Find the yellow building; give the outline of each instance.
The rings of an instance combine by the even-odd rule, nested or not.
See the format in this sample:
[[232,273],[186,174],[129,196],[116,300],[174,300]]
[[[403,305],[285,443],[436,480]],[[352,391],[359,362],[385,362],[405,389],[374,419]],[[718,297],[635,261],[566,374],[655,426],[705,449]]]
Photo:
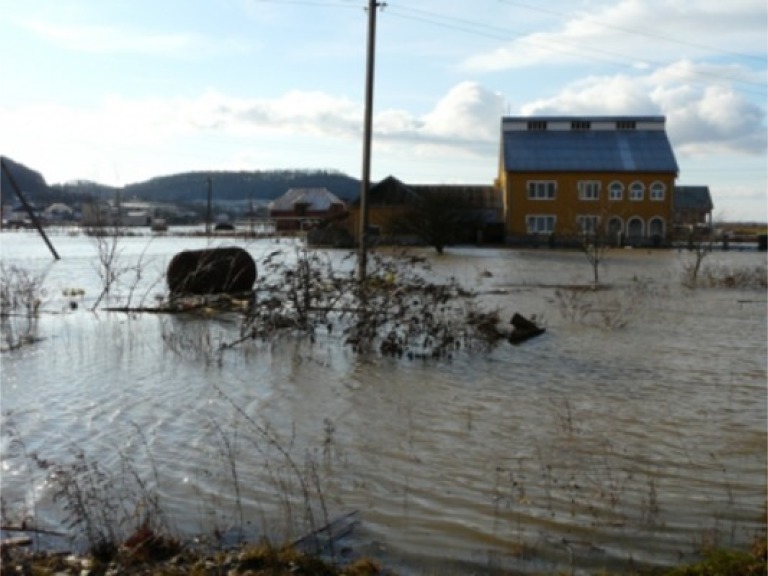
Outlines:
[[609,241],[619,244],[644,245],[662,244],[669,238],[673,219],[673,197],[678,166],[665,130],[665,118],[656,116],[622,117],[595,117],[545,116],[541,117],[503,117],[502,122],[501,150],[498,184],[502,192],[507,241],[511,243],[528,243],[543,237],[550,240],[576,238],[586,234],[604,234]]

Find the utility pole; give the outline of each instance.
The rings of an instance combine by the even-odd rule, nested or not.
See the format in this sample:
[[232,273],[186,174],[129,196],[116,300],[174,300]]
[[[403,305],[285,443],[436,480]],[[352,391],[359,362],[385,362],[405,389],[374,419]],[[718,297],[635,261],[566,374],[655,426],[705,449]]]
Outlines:
[[209,175],[207,178],[207,198],[206,221],[206,235],[210,237],[211,231],[212,209],[212,179]]
[[358,280],[362,282],[366,279],[367,272],[368,226],[368,195],[370,188],[370,173],[371,153],[374,80],[376,17],[376,12],[379,6],[386,5],[375,0],[368,0],[368,29],[366,79],[364,128],[363,159],[360,204],[359,250],[358,259]]
[[23,194],[19,185],[2,157],[0,157],[0,174],[5,174],[13,189],[32,222],[45,242],[55,259],[59,261],[60,257],[50,241],[37,217],[34,213],[34,211]]

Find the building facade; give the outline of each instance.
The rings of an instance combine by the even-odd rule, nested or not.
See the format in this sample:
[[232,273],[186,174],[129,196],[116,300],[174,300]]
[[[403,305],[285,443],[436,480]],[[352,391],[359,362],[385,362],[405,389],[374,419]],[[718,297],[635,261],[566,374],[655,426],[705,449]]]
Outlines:
[[[391,175],[370,187],[367,200],[368,212],[368,230],[371,237],[382,243],[417,243],[418,239],[411,234],[404,234],[400,225],[402,221],[414,208],[424,196],[446,200],[446,206],[460,206],[468,211],[470,216],[462,229],[456,231],[456,239],[462,243],[503,242],[502,204],[497,191],[493,186],[436,184],[406,184]],[[348,225],[348,229],[355,242],[359,242],[360,228],[360,198],[351,203]]]
[[502,119],[499,177],[497,183],[502,193],[507,243],[529,243],[543,237],[550,239],[578,238],[586,234],[600,234],[614,244],[647,245],[665,243],[671,232],[673,217],[673,199],[678,166],[666,132],[664,117],[582,117],[547,116],[543,117],[506,117]]

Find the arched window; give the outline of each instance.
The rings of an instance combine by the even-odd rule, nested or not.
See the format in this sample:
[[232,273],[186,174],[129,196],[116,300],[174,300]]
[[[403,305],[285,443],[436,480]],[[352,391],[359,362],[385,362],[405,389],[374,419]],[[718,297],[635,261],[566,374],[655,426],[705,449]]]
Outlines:
[[652,184],[650,188],[650,199],[653,201],[664,201],[666,188],[664,184],[657,181]]
[[632,240],[639,239],[643,238],[644,234],[644,224],[642,219],[638,217],[634,217],[629,220],[627,227],[627,234],[628,238]]
[[610,200],[615,201],[621,201],[623,198],[624,190],[624,186],[622,182],[615,181],[610,184],[609,191],[609,196]]
[[644,194],[644,186],[642,182],[636,181],[631,184],[630,189],[630,200],[635,201],[642,201]]

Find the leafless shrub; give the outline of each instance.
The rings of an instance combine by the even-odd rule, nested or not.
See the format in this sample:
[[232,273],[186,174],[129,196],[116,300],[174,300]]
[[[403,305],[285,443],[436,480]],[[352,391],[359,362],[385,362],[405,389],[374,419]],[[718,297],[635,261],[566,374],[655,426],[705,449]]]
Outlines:
[[238,463],[240,459],[239,442],[239,432],[236,428],[230,436],[218,422],[211,421],[211,425],[216,432],[216,441],[218,445],[221,458],[230,476],[235,497],[235,503],[237,519],[236,525],[238,541],[243,539],[243,529],[245,525],[245,518],[241,495],[241,483],[238,471]]
[[122,275],[126,273],[128,269],[120,262],[119,233],[116,226],[113,230],[109,231],[103,228],[93,231],[87,231],[94,244],[97,254],[96,270],[101,280],[102,289],[92,306],[92,310],[96,309],[105,296],[109,296],[115,286]]
[[705,260],[712,252],[714,239],[709,228],[694,225],[689,227],[685,241],[685,249],[682,266],[683,274],[683,285],[690,288],[695,288],[699,280],[699,275]]
[[35,274],[25,269],[15,266],[7,267],[0,263],[0,332],[2,336],[2,351],[14,350],[26,344],[32,343],[38,340],[38,320],[42,306],[47,296],[47,292],[43,285],[45,273]]
[[[146,270],[150,262],[146,258],[147,251],[151,243],[151,239],[145,246],[141,253],[137,262],[126,270],[126,274],[132,274],[131,284],[128,287],[128,294],[126,299],[125,306],[130,307],[133,303],[134,296],[146,274]],[[138,305],[143,305],[149,294],[162,280],[162,275],[157,275],[153,282],[145,289],[139,300]]]
[[[38,485],[39,477],[38,470],[34,463],[34,454],[29,451],[23,437],[19,433],[13,422],[13,417],[11,413],[3,413],[3,421],[2,434],[5,447],[3,460],[15,461],[20,463],[20,468],[23,469],[24,480],[30,487]],[[4,497],[0,498],[0,518],[3,526],[36,527],[38,514],[37,499],[33,492],[32,497],[16,503],[12,506]],[[38,532],[35,531],[35,545],[38,544]]]
[[567,320],[574,323],[581,322],[592,312],[593,305],[586,288],[580,287],[565,287],[559,288],[555,291],[555,296],[559,311],[562,317]]
[[629,285],[618,289],[596,289],[592,287],[583,287],[579,286],[558,288],[555,292],[555,299],[560,313],[563,318],[570,322],[610,329],[618,329],[625,328],[642,310],[647,301],[659,291],[646,281],[636,280]]
[[[152,241],[147,242],[137,261],[132,264],[126,261],[123,256],[120,244],[120,238],[128,234],[117,227],[91,229],[86,232],[91,239],[96,251],[97,256],[95,264],[96,271],[100,279],[101,289],[90,310],[96,310],[105,298],[113,297],[121,288],[127,290],[127,296],[122,304],[126,307],[130,307],[139,288],[144,280],[150,263],[146,257],[147,251]],[[138,304],[142,306],[150,291],[162,280],[162,275],[158,276],[143,293]]]
[[[324,489],[317,462],[311,452],[307,452],[302,460],[293,453],[294,443],[292,437],[287,441],[281,439],[268,423],[259,421],[248,413],[220,388],[216,387],[220,395],[232,408],[245,426],[240,437],[254,449],[253,456],[263,458],[263,467],[279,498],[288,533],[283,537],[291,537],[296,527],[303,534],[316,534],[321,526],[331,525]],[[232,441],[220,429],[220,437],[227,440],[223,441],[227,458],[231,460],[235,457]],[[232,461],[230,467],[234,484],[239,485],[236,466]]]
[[[202,362],[206,365],[222,365],[224,351],[234,346],[239,340],[231,341],[229,336],[231,332],[226,329],[227,319],[218,318],[216,322],[212,322],[210,318],[200,317],[189,318],[184,315],[173,315],[162,319],[161,330],[161,336],[167,350],[183,358]],[[202,315],[206,315],[206,310],[202,309]]]
[[765,264],[750,266],[746,266],[734,267],[723,264],[711,264],[703,267],[699,275],[698,287],[720,288],[765,289],[768,285],[768,269]]
[[[132,457],[120,452],[120,470],[106,470],[96,461],[88,458],[83,450],[73,447],[69,462],[55,462],[27,449],[22,439],[13,427],[3,427],[3,435],[10,438],[10,446],[17,451],[4,454],[4,458],[18,458],[26,468],[29,485],[36,485],[40,475],[44,475],[46,484],[52,489],[54,503],[60,504],[63,515],[62,522],[71,532],[71,536],[77,548],[85,548],[98,559],[106,561],[115,557],[121,544],[129,541],[131,536],[141,532],[154,535],[169,532],[156,490],[159,480],[157,470],[149,454],[153,477],[147,481],[138,471]],[[21,525],[36,532],[37,513],[36,504],[30,509],[25,507],[20,512],[22,518]],[[3,518],[11,517],[7,502],[3,502]],[[148,446],[140,429],[135,427],[143,446],[148,450]]]
[[369,271],[364,281],[358,281],[351,266],[340,271],[317,252],[299,249],[293,262],[289,261],[286,253],[278,251],[268,255],[260,265],[264,273],[258,282],[253,303],[244,321],[241,339],[270,339],[279,331],[291,330],[304,334],[314,341],[320,329],[327,335],[340,334],[345,344],[358,353],[380,352],[385,355],[397,356],[447,358],[457,348],[475,345],[479,342],[487,345],[495,343],[503,334],[496,327],[498,317],[495,312],[481,312],[474,301],[474,293],[461,287],[454,277],[445,282],[434,282],[425,259],[403,253],[387,257],[374,253],[369,256]]

